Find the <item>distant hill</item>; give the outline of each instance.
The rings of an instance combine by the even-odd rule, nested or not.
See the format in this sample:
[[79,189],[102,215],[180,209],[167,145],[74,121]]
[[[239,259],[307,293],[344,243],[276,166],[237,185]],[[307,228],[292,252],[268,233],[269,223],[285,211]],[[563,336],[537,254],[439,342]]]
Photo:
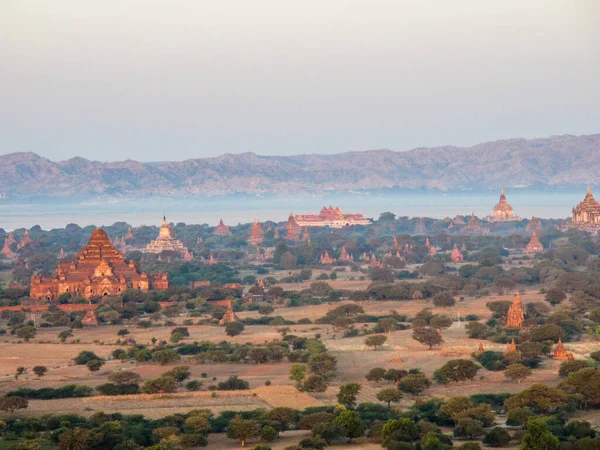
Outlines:
[[14,153],[0,156],[0,190],[13,197],[30,197],[35,196],[66,197],[159,195],[164,196],[215,195],[242,193],[255,194],[336,191],[393,188],[427,188],[471,190],[519,186],[561,186],[598,184],[600,170],[600,134],[585,136],[558,136],[542,139],[514,139],[483,143],[468,148],[455,147],[419,148],[409,151],[374,150],[328,155],[260,156],[253,153],[227,154],[218,157],[195,159],[178,162],[144,163],[130,160],[104,163],[78,157],[54,163],[33,153]]

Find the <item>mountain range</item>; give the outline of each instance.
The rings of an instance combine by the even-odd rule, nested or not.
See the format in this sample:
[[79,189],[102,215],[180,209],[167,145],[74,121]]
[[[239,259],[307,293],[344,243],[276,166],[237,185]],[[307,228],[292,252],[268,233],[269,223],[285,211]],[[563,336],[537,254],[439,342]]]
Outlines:
[[70,197],[199,196],[212,196],[241,193],[254,194],[285,194],[303,192],[370,190],[391,188],[457,190],[496,189],[500,187],[549,186],[563,187],[596,184],[600,170],[600,134],[580,136],[565,135],[536,139],[513,139],[482,143],[471,147],[455,147],[417,148],[409,151],[399,152],[384,149],[324,155],[308,154],[289,156],[261,156],[254,153],[232,154],[174,162],[147,163],[130,160],[114,162],[99,162],[77,157],[65,161],[53,162],[34,153],[11,153],[0,156],[0,190],[10,198],[45,197]]

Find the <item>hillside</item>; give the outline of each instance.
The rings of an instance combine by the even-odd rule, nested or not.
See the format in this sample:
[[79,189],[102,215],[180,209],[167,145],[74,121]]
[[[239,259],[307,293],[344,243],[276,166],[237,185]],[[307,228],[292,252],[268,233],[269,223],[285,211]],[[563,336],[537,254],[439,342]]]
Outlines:
[[514,139],[484,143],[467,148],[455,147],[419,148],[405,152],[375,150],[328,155],[264,156],[251,153],[148,164],[131,160],[105,163],[78,158],[54,162],[32,153],[14,153],[0,156],[0,190],[13,197],[47,196],[54,197],[162,195],[168,196],[277,193],[333,191],[392,188],[428,188],[473,190],[517,186],[560,186],[596,184],[600,170],[600,135],[578,136],[567,135],[534,140]]

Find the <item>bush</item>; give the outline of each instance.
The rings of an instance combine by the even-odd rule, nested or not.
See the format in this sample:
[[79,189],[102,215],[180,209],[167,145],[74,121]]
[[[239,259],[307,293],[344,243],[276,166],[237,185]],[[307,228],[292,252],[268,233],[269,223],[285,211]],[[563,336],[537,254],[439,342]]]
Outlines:
[[97,386],[96,389],[100,394],[108,396],[128,395],[132,395],[140,393],[140,388],[138,384],[130,384],[120,385],[112,383],[108,383]]
[[36,399],[43,400],[67,398],[71,398],[84,397],[92,395],[94,389],[88,386],[71,384],[70,385],[66,385],[59,388],[44,388],[38,389],[22,388],[7,393],[6,396],[11,396],[20,397],[28,399]]
[[200,391],[202,387],[202,382],[197,380],[193,380],[186,383],[185,388],[189,391]]
[[510,442],[511,438],[510,434],[503,428],[495,427],[487,433],[485,435],[482,442],[486,445],[492,447],[502,447],[506,446]]
[[72,360],[78,365],[86,365],[91,361],[95,360],[100,361],[104,360],[93,353],[93,352],[89,351],[82,351]]
[[267,425],[268,426],[265,426],[261,429],[260,434],[261,439],[267,442],[271,442],[276,440],[279,436],[279,435],[276,429],[272,427]]
[[238,378],[237,375],[229,376],[229,379],[223,382],[219,382],[217,386],[218,390],[245,390],[249,389],[249,383],[246,381]]

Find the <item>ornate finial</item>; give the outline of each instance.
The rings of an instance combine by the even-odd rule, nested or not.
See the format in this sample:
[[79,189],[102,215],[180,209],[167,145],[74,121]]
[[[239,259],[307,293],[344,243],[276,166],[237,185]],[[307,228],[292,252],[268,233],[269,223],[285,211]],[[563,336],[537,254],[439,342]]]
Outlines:
[[588,195],[591,195],[591,187],[589,184],[588,187],[587,191]]
[[164,213],[163,215],[163,220],[162,225],[165,226],[167,225],[166,219],[166,215]]
[[502,195],[506,194],[504,192],[504,187],[502,187],[501,191],[501,195]]

